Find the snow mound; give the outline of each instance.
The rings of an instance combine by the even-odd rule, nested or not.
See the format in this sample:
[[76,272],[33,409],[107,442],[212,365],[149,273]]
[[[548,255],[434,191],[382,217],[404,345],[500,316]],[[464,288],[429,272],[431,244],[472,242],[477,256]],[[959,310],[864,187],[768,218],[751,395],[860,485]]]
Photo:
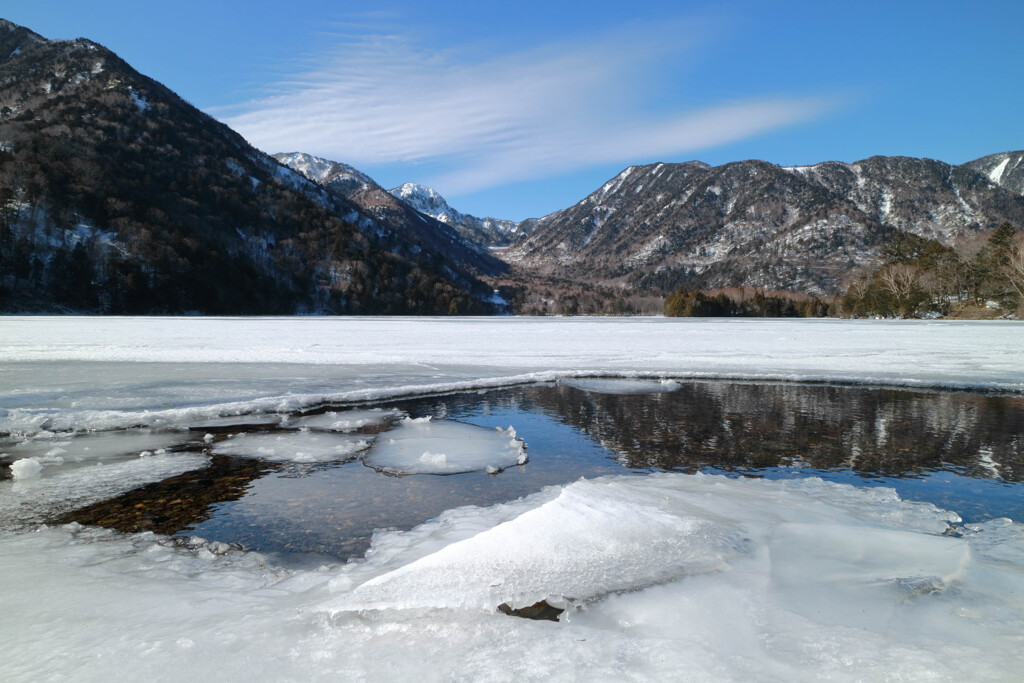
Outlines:
[[319,433],[307,431],[289,433],[238,434],[226,440],[216,443],[211,450],[214,454],[258,459],[275,462],[306,463],[344,462],[354,459],[357,453],[367,448],[372,437],[329,433]]
[[[504,602],[517,609],[545,599],[554,604],[563,604],[567,600],[588,600],[614,592],[641,588],[679,578],[727,568],[727,561],[749,552],[740,526],[669,500],[661,487],[645,489],[621,480],[598,484],[582,481],[564,488],[555,498],[517,516],[361,584],[330,607],[334,609],[450,608],[492,610]],[[448,521],[455,526],[468,523],[468,515],[481,515],[479,510],[468,510],[461,514],[451,514]]]
[[10,465],[10,469],[15,480],[22,480],[38,478],[43,466],[36,458],[23,458],[16,461]]
[[288,422],[284,427],[289,428],[304,428],[315,430],[341,432],[352,432],[367,427],[383,426],[397,419],[402,414],[398,411],[393,409],[364,409],[335,412],[331,411],[320,414],[303,417]]
[[526,463],[525,443],[516,437],[515,431],[511,426],[507,429],[498,428],[494,429],[447,420],[433,421],[429,418],[405,418],[394,428],[380,437],[363,459],[365,464],[381,471],[397,474],[451,474],[478,471],[496,472],[507,467]]

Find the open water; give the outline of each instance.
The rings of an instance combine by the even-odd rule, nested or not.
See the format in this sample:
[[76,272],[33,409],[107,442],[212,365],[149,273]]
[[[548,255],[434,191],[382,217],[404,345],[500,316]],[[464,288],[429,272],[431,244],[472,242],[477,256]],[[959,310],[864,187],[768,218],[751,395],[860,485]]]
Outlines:
[[[486,427],[513,427],[527,445],[528,462],[492,473],[388,475],[365,465],[359,457],[344,463],[284,463],[215,455],[210,467],[180,475],[74,512],[57,521],[81,521],[131,531],[151,530],[236,544],[294,566],[361,557],[376,529],[407,529],[460,505],[484,506],[528,496],[545,486],[605,475],[661,471],[700,472],[775,479],[809,477],[859,485],[892,487],[905,499],[929,502],[958,513],[968,523],[1006,517],[1024,521],[1024,397],[811,384],[655,381],[590,379],[398,400],[369,406],[397,410],[411,417],[450,420]],[[210,447],[201,437],[212,432],[217,440],[239,432],[295,434],[276,426],[276,419],[231,420],[201,425],[182,437],[181,449],[200,451]],[[368,438],[380,437],[381,426],[363,429]],[[346,408],[326,405],[308,413]]]

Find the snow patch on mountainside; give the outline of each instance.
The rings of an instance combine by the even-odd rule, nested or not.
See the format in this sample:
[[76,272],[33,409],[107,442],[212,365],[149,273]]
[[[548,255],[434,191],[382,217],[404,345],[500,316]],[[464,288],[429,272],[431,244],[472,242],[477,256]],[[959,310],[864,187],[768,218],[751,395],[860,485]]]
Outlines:
[[1005,171],[1009,161],[1009,157],[1002,160],[999,164],[990,171],[988,175],[992,182],[999,185],[1004,172]]
[[636,167],[633,166],[628,167],[617,176],[603,186],[600,191],[600,195],[602,198],[609,194],[613,195],[618,192],[622,185],[632,173]]

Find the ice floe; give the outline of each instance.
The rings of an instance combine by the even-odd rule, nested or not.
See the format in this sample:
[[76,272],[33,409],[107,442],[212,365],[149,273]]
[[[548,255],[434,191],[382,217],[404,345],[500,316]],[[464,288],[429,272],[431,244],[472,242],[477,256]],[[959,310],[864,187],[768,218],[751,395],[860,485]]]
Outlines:
[[389,431],[381,435],[363,458],[364,463],[379,470],[397,474],[451,474],[475,471],[493,472],[526,462],[525,442],[517,438],[514,428],[488,428],[447,420],[433,420],[429,417],[413,419],[406,417]]
[[0,442],[0,461],[16,459],[33,458],[44,466],[55,465],[71,466],[75,464],[93,464],[97,462],[136,456],[144,452],[156,452],[187,443],[190,439],[189,435],[180,431],[156,431],[145,429],[133,429],[106,432],[84,433],[61,433],[43,432],[34,437]]
[[213,443],[211,450],[213,454],[252,458],[275,462],[294,463],[311,463],[344,462],[354,459],[359,452],[367,448],[374,437],[361,435],[313,432],[309,431],[294,431],[296,432],[240,433],[221,441]]

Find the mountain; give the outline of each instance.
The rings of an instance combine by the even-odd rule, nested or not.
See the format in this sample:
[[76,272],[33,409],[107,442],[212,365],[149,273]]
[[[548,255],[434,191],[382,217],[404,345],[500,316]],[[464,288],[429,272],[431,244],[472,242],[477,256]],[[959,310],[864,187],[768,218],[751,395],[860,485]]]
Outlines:
[[988,177],[991,182],[1018,194],[1024,194],[1024,151],[1016,151],[989,155],[963,165]]
[[391,194],[399,198],[419,212],[432,217],[452,227],[466,240],[488,247],[501,247],[506,246],[529,231],[531,222],[519,222],[488,217],[482,218],[460,212],[452,208],[441,195],[431,188],[415,183],[406,183],[390,190]]
[[[529,229],[530,223],[490,218],[479,218],[454,210],[440,194],[431,188],[415,183],[407,183],[385,192],[372,178],[352,166],[299,152],[273,154],[275,159],[329,190],[353,201],[369,211],[381,215],[383,210],[388,212],[387,219],[393,223],[409,218],[408,208],[431,220],[423,221],[419,216],[413,221],[414,225],[431,227],[434,232],[442,235],[453,245],[453,234],[465,245],[486,248],[506,246]],[[482,269],[495,275],[505,269],[495,262]]]
[[348,165],[303,153],[294,152],[286,154],[281,153],[273,155],[276,160],[321,186],[333,195],[353,203],[362,217],[370,217],[376,225],[384,227],[404,242],[434,253],[443,254],[446,259],[477,275],[496,275],[508,269],[506,264],[488,253],[481,243],[463,238],[453,227],[419,211],[383,188],[367,175]]
[[894,232],[905,231],[946,243],[1008,222],[1024,225],[1024,198],[1009,185],[997,185],[991,178],[999,170],[1001,178],[1016,179],[1020,152],[956,166],[928,159],[877,156],[851,164],[831,162],[799,167],[782,167],[756,160],[712,166],[697,161],[629,167],[577,204],[539,219],[530,235],[503,254],[521,272],[579,282],[667,292],[682,284],[706,288],[746,285],[824,295],[838,293],[852,269],[878,264]]
[[5,20],[0,20],[0,311],[68,311],[114,313],[491,313],[490,290],[476,277],[501,267],[480,250],[451,244],[455,234],[409,227],[421,217],[410,209],[404,223],[390,224],[390,215],[333,193],[250,146],[240,135],[195,108],[157,81],[138,73],[114,53],[90,40],[52,41]]
[[300,173],[310,180],[320,185],[330,184],[335,191],[344,196],[352,196],[359,192],[366,191],[372,188],[379,187],[375,181],[367,175],[350,166],[304,153],[294,152],[289,154],[281,153],[272,155],[278,162]]

